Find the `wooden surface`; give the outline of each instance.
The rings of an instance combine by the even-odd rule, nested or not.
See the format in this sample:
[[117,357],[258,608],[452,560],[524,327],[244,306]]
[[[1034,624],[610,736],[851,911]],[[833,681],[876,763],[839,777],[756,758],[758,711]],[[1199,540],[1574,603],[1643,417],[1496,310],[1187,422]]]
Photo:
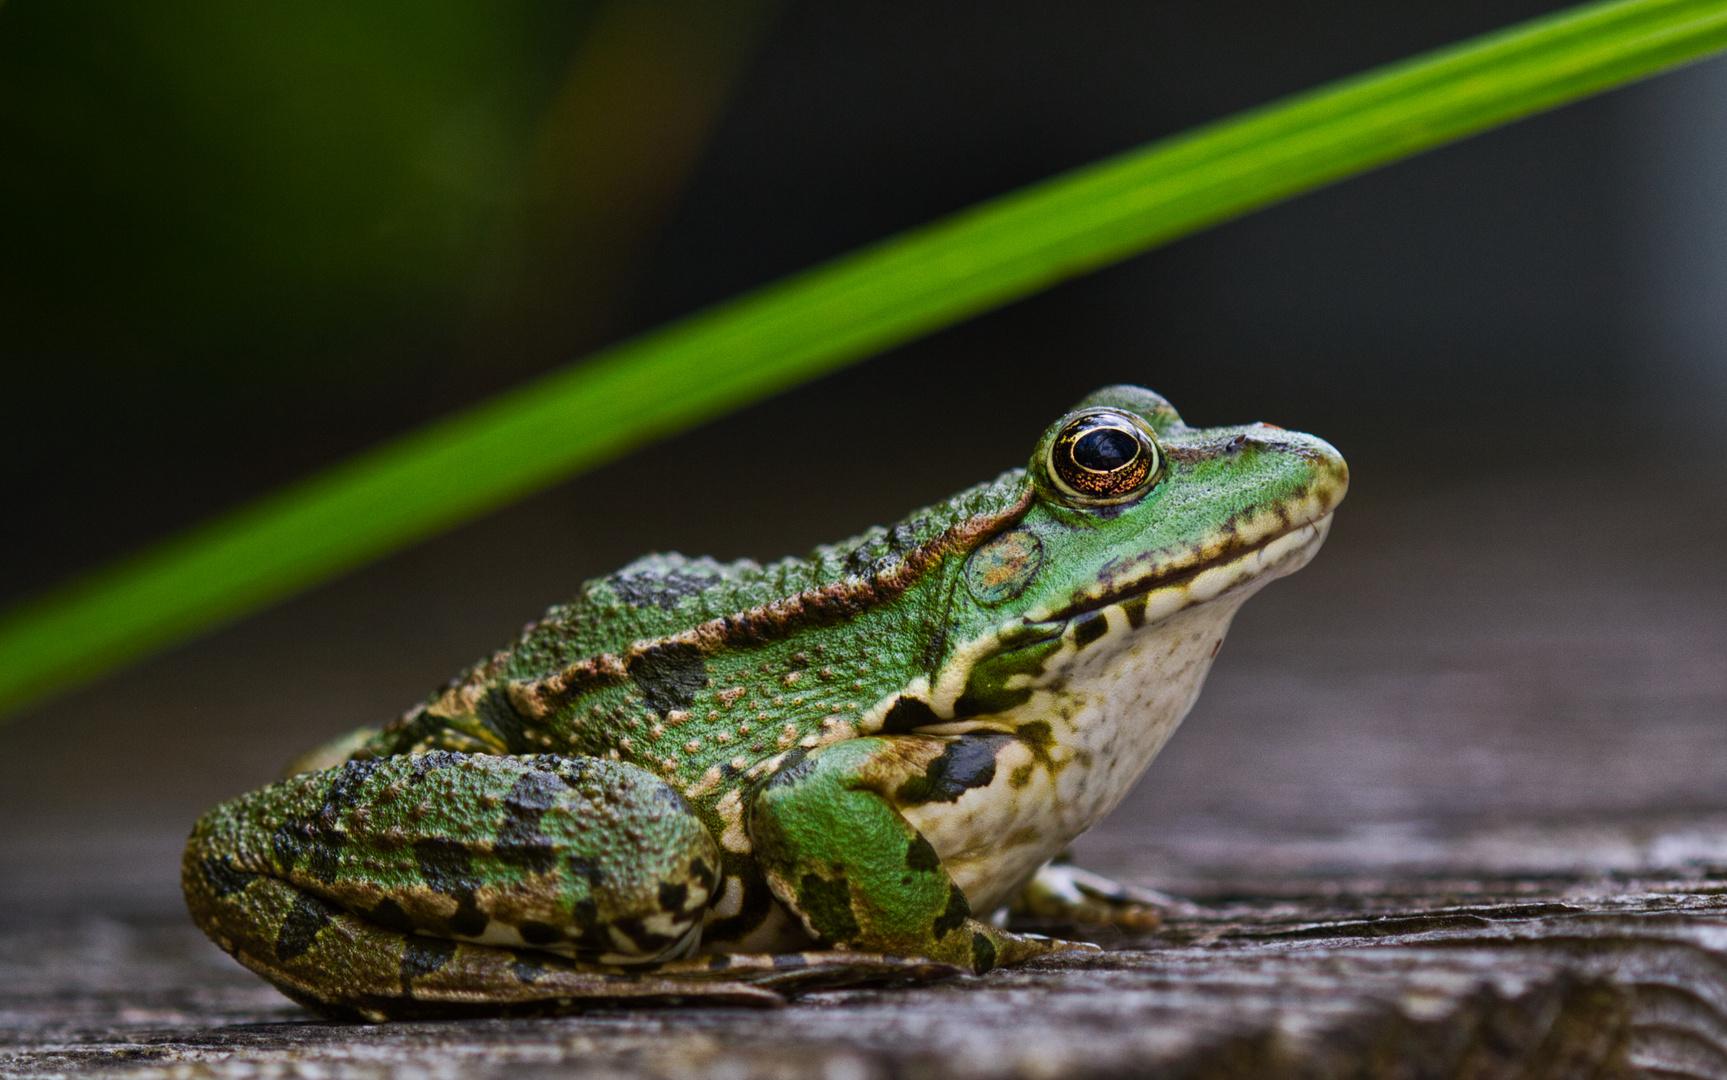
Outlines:
[[[182,824],[163,814],[113,814],[96,829],[18,810],[0,843],[0,1076],[615,1077],[1508,1077],[1727,1076],[1727,539],[1723,490],[1698,483],[1630,484],[1631,504],[1599,507],[1600,476],[1544,477],[1436,487],[1424,495],[1362,502],[1312,568],[1250,604],[1196,713],[1113,818],[1076,846],[1087,866],[1189,898],[1156,935],[1096,934],[1107,954],[919,988],[817,994],[775,1011],[679,1009],[603,1012],[562,1020],[356,1026],[318,1024],[204,943],[176,908],[171,871]],[[54,769],[79,758],[46,729],[8,745],[0,779],[42,803],[58,798]],[[114,805],[146,806],[177,782],[199,800],[210,777],[159,772],[106,795]],[[107,691],[140,708],[138,684]],[[97,695],[81,708],[125,710]]]
[[1727,900],[1695,880],[1529,889],[1367,902],[1353,895],[1231,902],[1179,917],[1161,934],[1114,942],[1108,954],[920,988],[819,993],[778,1010],[690,1009],[607,1011],[557,1020],[347,1026],[316,1023],[228,963],[180,920],[88,918],[67,924],[14,920],[0,945],[0,1011],[10,1032],[0,1058],[5,1076],[333,1076],[520,1075],[908,1077],[1094,1076],[1255,1077],[1314,1076],[1545,1077],[1727,1074]]

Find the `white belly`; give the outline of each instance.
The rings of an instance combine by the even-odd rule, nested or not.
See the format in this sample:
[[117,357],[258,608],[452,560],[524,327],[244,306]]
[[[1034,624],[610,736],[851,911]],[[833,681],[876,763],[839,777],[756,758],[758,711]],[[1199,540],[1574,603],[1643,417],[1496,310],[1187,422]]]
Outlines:
[[[992,782],[965,792],[956,800],[901,807],[907,819],[927,837],[977,913],[985,914],[1008,902],[1036,869],[1111,811],[1131,788],[1191,709],[1237,609],[1261,586],[1304,565],[1323,540],[1326,521],[1223,571],[1214,594],[1187,598],[1193,605],[1134,629],[1121,605],[1103,608],[1109,630],[1081,648],[1070,626],[1060,651],[1047,661],[1028,701],[1008,711],[920,729],[938,735],[993,729],[1019,736],[999,746]],[[1207,587],[1202,578],[1185,589]]]
[[[1117,805],[1189,711],[1233,616],[1247,594],[1184,611],[1140,632],[1131,632],[1120,607],[1106,609],[1111,631],[1071,658],[1070,665],[1049,664],[1057,687],[1037,689],[1030,700],[1011,711],[931,729],[943,733],[994,729],[1023,735],[999,748],[994,781],[966,792],[953,802],[907,807],[904,816],[928,838],[976,911],[984,914],[1006,902],[1026,878]],[[1040,721],[1049,725],[1047,741],[1035,726]]]

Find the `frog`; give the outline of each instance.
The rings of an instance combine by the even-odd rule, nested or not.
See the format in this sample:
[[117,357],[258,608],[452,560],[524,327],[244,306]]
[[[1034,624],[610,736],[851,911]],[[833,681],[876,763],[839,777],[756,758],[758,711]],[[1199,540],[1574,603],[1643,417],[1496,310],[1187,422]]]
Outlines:
[[1009,914],[1151,927],[1158,916],[1150,895],[1071,865],[1063,853],[1123,799],[1192,707],[1237,609],[1259,588],[1306,565],[1324,541],[1350,478],[1342,455],[1324,440],[1268,424],[1191,428],[1163,396],[1120,384],[1093,392],[1043,430],[1027,465],[850,539],[769,564],[655,553],[596,579],[387,725],[362,729],[310,751],[275,782],[218,805],[194,825],[181,875],[191,918],[219,947],[300,1004],[327,1017],[357,1021],[571,1013],[603,1003],[775,1004],[815,989],[968,977],[1097,945],[1031,933]]

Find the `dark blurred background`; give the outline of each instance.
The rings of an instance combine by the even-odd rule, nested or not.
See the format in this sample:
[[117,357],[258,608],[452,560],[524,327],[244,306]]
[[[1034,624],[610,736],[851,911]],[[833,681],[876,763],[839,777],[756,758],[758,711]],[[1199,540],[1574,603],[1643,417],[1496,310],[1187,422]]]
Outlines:
[[[0,898],[16,904],[73,895],[172,905],[176,843],[207,804],[268,780],[287,757],[330,734],[390,717],[582,581],[653,548],[767,559],[859,531],[1023,461],[1040,428],[1090,388],[1125,380],[1159,389],[1198,425],[1268,420],[1324,435],[1350,458],[1356,487],[1315,567],[1250,604],[1196,714],[1090,852],[1149,883],[1197,889],[1252,836],[1349,860],[1419,860],[1434,830],[1618,829],[1555,860],[1727,859],[1727,831],[1701,827],[1727,809],[1727,634],[1721,417],[1727,378],[1727,66],[1715,61],[1541,116],[1272,208],[917,342],[674,439],[10,720],[0,731]],[[0,600],[16,600],[607,343],[973,202],[1246,107],[1561,6],[1504,0],[1215,0],[814,4],[793,0],[427,0],[413,5],[11,0],[0,8],[0,486]]]

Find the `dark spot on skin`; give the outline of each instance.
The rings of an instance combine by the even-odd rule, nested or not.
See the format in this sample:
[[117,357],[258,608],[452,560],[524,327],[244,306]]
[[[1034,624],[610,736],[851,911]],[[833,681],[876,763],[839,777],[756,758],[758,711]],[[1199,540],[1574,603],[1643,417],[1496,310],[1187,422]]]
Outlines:
[[1214,643],[1211,650],[1210,655],[1214,660],[1219,651],[1223,640],[1219,637]]
[[492,853],[501,862],[530,872],[542,874],[551,872],[555,868],[557,860],[557,850],[548,843],[539,845],[498,845]]
[[511,971],[520,982],[531,986],[544,970],[545,965],[541,958],[532,953],[525,952],[517,954],[517,958],[510,965]]
[[680,568],[665,570],[644,570],[629,574],[615,574],[606,579],[620,598],[630,607],[640,607],[651,604],[669,612],[673,610],[681,600],[698,594],[714,582],[715,578]]
[[204,858],[199,865],[207,887],[218,898],[224,898],[245,888],[260,875],[233,868],[227,859]]
[[706,924],[703,934],[704,941],[714,942],[738,940],[759,926],[775,905],[772,893],[763,879],[752,855],[726,852],[721,855],[721,876],[738,878],[742,892],[741,905],[736,915]]
[[299,858],[302,848],[299,834],[301,827],[298,823],[284,823],[275,830],[272,836],[272,850],[279,869],[285,874],[291,871]]
[[956,885],[950,885],[950,893],[947,905],[942,914],[936,918],[932,926],[932,934],[938,941],[964,924],[971,914],[969,904],[960,888]]
[[666,912],[682,912],[688,897],[688,887],[684,884],[672,884],[661,882],[658,887],[657,898],[660,909]]
[[457,911],[450,918],[449,925],[453,933],[466,937],[477,937],[483,933],[489,921],[488,917],[478,909],[476,898],[472,892],[465,892],[455,895],[458,902]]
[[674,933],[667,934],[648,929],[643,916],[616,920],[611,924],[613,929],[621,933],[633,943],[641,955],[651,955],[662,951],[676,942],[687,928],[687,923],[674,923]]
[[1054,762],[1049,752],[1055,743],[1051,726],[1047,721],[1032,721],[1018,726],[1015,730],[1015,735],[1032,753],[1036,762],[1047,768],[1054,769]]
[[471,852],[464,844],[444,838],[430,837],[415,842],[413,847],[422,877],[430,889],[448,895],[476,889],[479,883],[471,868]]
[[935,802],[955,802],[968,790],[989,786],[995,778],[997,750],[1005,743],[1013,741],[1013,736],[1000,732],[980,731],[957,738],[929,763],[924,774],[908,777],[894,793],[894,800],[905,807]]
[[903,695],[898,697],[885,714],[880,732],[884,734],[904,734],[915,730],[920,727],[943,723],[926,701]]
[[312,948],[319,932],[329,924],[333,913],[330,907],[316,897],[303,892],[297,892],[294,907],[290,910],[279,931],[274,945],[278,962],[286,963],[304,954]]
[[560,930],[548,924],[533,920],[526,920],[517,925],[517,929],[523,941],[533,946],[546,946],[558,941],[564,936]]
[[[539,830],[543,815],[567,797],[572,788],[583,782],[582,774],[568,775],[570,770],[553,771],[543,768],[537,768],[517,778],[503,804],[503,818],[499,826],[497,847],[541,848],[550,846],[550,840]],[[547,761],[543,758],[535,758],[536,765]]]
[[312,821],[297,819],[285,822],[276,829],[272,837],[272,848],[284,877],[296,870],[325,883],[333,882],[339,873],[341,850],[349,843],[345,833]]
[[1130,628],[1137,629],[1143,625],[1145,617],[1148,598],[1145,592],[1137,595],[1128,597],[1121,605],[1126,615]]
[[1108,620],[1102,611],[1093,611],[1080,616],[1074,623],[1074,639],[1077,647],[1083,649],[1108,633]]
[[855,939],[860,929],[852,909],[849,883],[843,878],[830,881],[811,873],[803,876],[797,891],[797,905],[819,937],[827,944],[841,944]]
[[563,778],[551,772],[536,769],[519,776],[503,803],[504,816],[498,832],[498,847],[545,847],[550,843],[540,831],[540,821],[545,812],[553,807],[569,790],[569,786]]
[[326,792],[320,814],[323,818],[332,819],[341,811],[360,802],[360,790],[382,765],[378,760],[353,760],[343,763],[333,776]]
[[700,884],[705,892],[712,893],[715,882],[715,871],[702,858],[694,858],[689,865],[689,874],[692,879]]
[[425,937],[416,935],[406,941],[400,965],[400,976],[405,992],[412,981],[438,971],[453,958],[457,948],[457,943],[446,939]]
[[804,955],[796,953],[773,954],[773,965],[776,970],[792,970],[807,967],[809,962]]
[[580,757],[569,758],[546,755],[536,760],[549,762],[551,770],[568,786],[574,788],[586,782],[591,771],[588,760]]
[[722,970],[730,967],[732,963],[731,955],[722,953],[710,956],[708,962],[708,966],[710,970]]
[[1035,770],[1033,765],[1028,763],[1016,767],[1010,775],[1009,780],[1010,786],[1016,790],[1023,789],[1029,782]]
[[419,783],[423,782],[434,773],[450,768],[460,767],[469,755],[441,750],[409,758],[410,779],[414,782]]
[[606,929],[599,921],[596,902],[590,897],[584,897],[572,905],[572,917],[578,929],[569,935],[576,943],[578,954],[591,957],[610,951],[613,946]]
[[628,673],[642,694],[644,702],[663,719],[673,709],[687,709],[694,703],[697,693],[710,684],[702,653],[695,645],[673,642],[654,646],[635,656],[628,663]]
[[568,862],[571,873],[577,878],[585,881],[593,888],[598,888],[605,882],[605,874],[602,868],[588,858],[578,855],[572,855]]
[[457,900],[457,910],[448,922],[451,932],[459,936],[472,937],[482,934],[489,919],[478,909],[475,893],[480,884],[471,868],[469,849],[459,842],[433,837],[417,841],[413,846],[422,876],[429,888]]
[[1012,648],[978,662],[969,673],[966,688],[955,704],[955,719],[1004,712],[1028,701],[1034,692],[1028,687],[1010,687],[1006,684],[1017,675],[1037,676],[1042,674],[1046,660],[1061,648],[1060,636],[1048,636],[1031,644]]
[[984,933],[974,933],[972,940],[973,968],[974,974],[981,975],[986,973],[994,968],[997,954],[994,944]]
[[597,903],[592,897],[584,897],[572,905],[572,915],[578,925],[586,928],[595,926],[597,922]]
[[346,845],[346,837],[339,833],[334,833],[327,837],[315,836],[305,849],[303,859],[304,870],[319,881],[333,883],[340,874],[340,854]]
[[905,858],[906,869],[916,872],[932,872],[941,869],[941,862],[931,843],[921,833],[916,835],[908,846]]
[[417,928],[413,920],[395,899],[386,897],[367,913],[367,919],[377,925],[404,934],[412,934]]

